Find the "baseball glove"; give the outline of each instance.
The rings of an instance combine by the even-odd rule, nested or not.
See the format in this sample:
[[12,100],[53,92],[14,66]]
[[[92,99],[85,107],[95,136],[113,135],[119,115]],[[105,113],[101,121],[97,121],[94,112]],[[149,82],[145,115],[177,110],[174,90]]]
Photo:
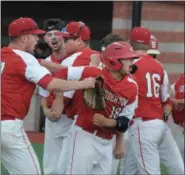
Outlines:
[[99,77],[96,78],[95,88],[85,89],[83,93],[84,100],[87,106],[91,107],[91,108],[100,110],[104,110],[106,106],[105,101],[105,97],[104,82],[103,78],[99,76]]

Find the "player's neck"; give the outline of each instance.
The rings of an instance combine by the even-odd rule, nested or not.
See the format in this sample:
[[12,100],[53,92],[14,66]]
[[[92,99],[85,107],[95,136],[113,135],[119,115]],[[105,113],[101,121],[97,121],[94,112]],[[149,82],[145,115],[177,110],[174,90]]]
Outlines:
[[77,47],[77,51],[81,51],[81,50],[89,47],[89,45],[83,43],[82,45],[82,43]]
[[112,76],[116,81],[120,81],[123,77],[123,76],[120,72],[116,71],[110,71],[110,72]]
[[12,42],[10,43],[9,43],[8,47],[13,49],[22,50],[20,51],[25,51],[25,47],[21,44],[17,42],[16,43]]
[[53,51],[53,53],[52,53],[54,57],[56,60],[60,60],[62,58],[66,56],[66,53],[64,49],[57,51]]

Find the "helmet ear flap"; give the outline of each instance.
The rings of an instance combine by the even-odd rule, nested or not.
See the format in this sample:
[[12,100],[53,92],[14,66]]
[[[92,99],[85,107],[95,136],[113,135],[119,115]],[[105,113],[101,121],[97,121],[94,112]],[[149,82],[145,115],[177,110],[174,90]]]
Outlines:
[[[107,60],[107,67],[109,67],[110,70],[119,71],[121,69],[122,65],[118,60],[113,59],[110,57],[108,57]],[[109,65],[110,66],[108,66],[108,65]]]

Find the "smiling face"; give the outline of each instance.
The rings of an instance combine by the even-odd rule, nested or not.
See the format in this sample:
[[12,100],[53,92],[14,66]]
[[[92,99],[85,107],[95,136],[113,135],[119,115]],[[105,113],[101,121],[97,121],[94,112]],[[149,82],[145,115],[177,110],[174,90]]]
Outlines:
[[45,41],[48,43],[49,47],[51,47],[53,51],[58,51],[62,49],[60,48],[64,48],[64,43],[63,38],[62,38],[59,36],[55,34],[59,31],[55,30],[52,30],[54,31],[50,31],[46,33],[45,37]]

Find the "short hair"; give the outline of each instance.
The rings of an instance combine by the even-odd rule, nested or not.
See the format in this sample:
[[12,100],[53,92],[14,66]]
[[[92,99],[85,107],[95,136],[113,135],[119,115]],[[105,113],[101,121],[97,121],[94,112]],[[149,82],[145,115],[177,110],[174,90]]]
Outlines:
[[100,41],[101,48],[102,46],[106,47],[110,44],[117,41],[127,41],[118,34],[113,34],[111,33],[107,35]]
[[157,55],[155,54],[147,54],[153,57],[155,60],[157,57]]
[[11,42],[15,42],[16,41],[18,37],[17,36],[13,37],[15,36],[11,37],[9,37],[9,41]]
[[48,32],[53,30],[57,30],[61,31],[65,26],[65,21],[58,18],[49,18],[51,19],[44,20],[44,30]]
[[130,42],[130,43],[134,50],[142,50],[147,51],[149,49],[149,45],[147,44],[137,43],[133,41]]

